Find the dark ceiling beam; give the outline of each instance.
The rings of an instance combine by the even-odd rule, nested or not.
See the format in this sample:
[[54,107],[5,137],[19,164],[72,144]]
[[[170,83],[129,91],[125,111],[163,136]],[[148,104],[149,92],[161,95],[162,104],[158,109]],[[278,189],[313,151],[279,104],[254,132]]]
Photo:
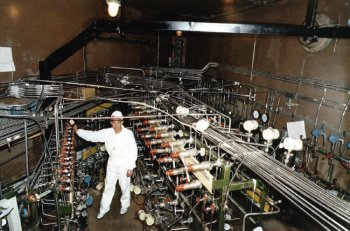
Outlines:
[[315,36],[321,38],[339,38],[350,39],[350,27],[341,27],[337,26],[323,27],[313,27],[309,28],[304,25],[282,24],[254,24],[232,23],[218,23],[196,22],[170,21],[155,21],[153,22],[144,22],[125,25],[126,32],[131,32],[135,30],[143,31],[147,30],[162,31],[176,31],[191,32],[214,33],[239,34],[254,35],[288,36],[302,37]]
[[126,32],[131,32],[135,30],[139,30],[170,31],[196,32],[209,33],[216,33],[239,34],[266,35],[272,35],[295,36],[302,36],[306,33],[305,26],[300,25],[282,24],[253,24],[231,23],[218,23],[196,22],[172,21],[154,21],[152,22],[144,22],[125,25]]

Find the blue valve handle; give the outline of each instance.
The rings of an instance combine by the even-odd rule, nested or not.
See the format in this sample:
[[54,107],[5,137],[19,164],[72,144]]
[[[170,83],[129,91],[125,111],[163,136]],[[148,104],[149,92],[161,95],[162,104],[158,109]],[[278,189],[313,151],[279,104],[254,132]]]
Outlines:
[[320,135],[324,135],[325,134],[325,130],[322,128],[316,128],[314,129],[313,129],[311,133],[312,133],[312,135],[318,138]]
[[85,203],[87,207],[88,207],[92,206],[93,202],[93,197],[90,195],[88,195],[86,200]]
[[83,181],[84,185],[89,186],[91,182],[91,177],[88,175],[86,175],[83,179]]
[[325,143],[325,134],[326,136],[324,128],[315,128],[313,129],[312,129],[311,133],[314,139],[314,145],[316,145],[318,139],[321,135],[323,137],[322,144],[324,147]]
[[329,142],[333,144],[332,145],[339,141],[339,136],[335,134],[331,134],[328,138]]
[[345,147],[342,148],[344,141],[342,138],[341,140],[339,136],[335,134],[331,134],[328,138],[328,140],[331,144],[331,152],[334,153],[336,148],[337,143],[339,142],[341,143],[339,148],[339,152],[341,156],[343,155],[345,151]]

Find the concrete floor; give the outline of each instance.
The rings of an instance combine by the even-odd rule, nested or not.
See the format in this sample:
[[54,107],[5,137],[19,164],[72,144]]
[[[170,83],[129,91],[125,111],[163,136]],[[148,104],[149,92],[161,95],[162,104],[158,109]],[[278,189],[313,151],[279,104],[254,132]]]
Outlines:
[[89,231],[114,231],[118,230],[125,231],[123,230],[132,231],[143,231],[143,226],[142,222],[138,219],[137,212],[144,207],[141,205],[137,205],[132,199],[131,205],[127,213],[121,216],[119,212],[120,210],[120,196],[121,194],[119,190],[117,190],[112,201],[111,208],[109,212],[101,219],[98,220],[96,217],[99,211],[100,202],[102,195],[99,191],[90,189],[90,194],[94,197],[94,202],[93,206],[88,209],[89,218],[88,223]]
[[[143,198],[137,198],[135,199],[133,193],[131,204],[127,214],[121,215],[119,214],[120,206],[120,191],[117,186],[117,189],[112,202],[110,211],[101,219],[95,219],[99,211],[99,206],[102,193],[94,189],[90,189],[90,194],[94,197],[94,202],[93,206],[88,209],[89,218],[87,223],[89,223],[88,228],[89,231],[113,231],[117,230],[126,231],[139,231],[146,230],[155,231],[160,230],[155,227],[151,227],[150,229],[145,229],[142,222],[138,219],[137,212],[143,208]],[[303,228],[307,226],[302,224],[305,222],[300,220],[300,221],[295,223],[293,216],[289,215],[283,215],[277,216],[273,218],[264,219],[263,224],[263,231],[314,231],[318,230],[309,227],[307,228]],[[238,222],[233,228],[234,231],[241,231],[241,226]],[[246,227],[246,231],[250,231],[254,228],[251,226]]]

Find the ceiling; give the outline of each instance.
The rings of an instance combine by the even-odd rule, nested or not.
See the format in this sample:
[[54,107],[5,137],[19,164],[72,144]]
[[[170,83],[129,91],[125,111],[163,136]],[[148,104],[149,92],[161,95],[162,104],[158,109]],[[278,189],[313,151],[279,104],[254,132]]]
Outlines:
[[126,6],[140,11],[146,17],[155,20],[171,20],[194,21],[208,21],[219,20],[225,16],[248,10],[254,8],[260,7],[275,3],[281,0],[125,0]]

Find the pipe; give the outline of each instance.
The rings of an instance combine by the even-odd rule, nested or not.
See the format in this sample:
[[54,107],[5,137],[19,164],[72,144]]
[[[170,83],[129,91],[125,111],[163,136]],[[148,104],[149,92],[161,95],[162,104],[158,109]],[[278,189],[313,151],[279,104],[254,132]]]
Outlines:
[[145,71],[143,69],[139,68],[134,68],[122,67],[118,67],[113,66],[109,67],[109,69],[114,69],[125,70],[129,70],[140,71],[144,77],[145,75]]
[[191,172],[207,170],[209,170],[212,168],[213,164],[210,162],[203,162],[201,163],[195,164],[191,164],[187,166],[175,169],[171,169],[166,171],[166,175],[168,176],[172,176],[179,175],[186,172],[186,171]]
[[61,217],[60,213],[59,202],[58,195],[59,195],[58,191],[55,191],[54,194],[54,203],[56,211],[57,217],[56,216],[57,222],[58,231],[61,231],[62,230],[61,223]]
[[201,188],[202,186],[201,182],[198,180],[193,180],[192,182],[184,184],[180,184],[176,186],[176,192],[180,192],[185,191],[190,189],[194,189]]
[[[254,147],[243,144],[239,145],[234,141],[233,141],[228,144],[226,143],[221,146],[222,150],[229,154],[234,159],[243,160],[245,166],[252,170],[262,178],[265,182],[273,187],[285,197],[293,203],[302,211],[318,224],[325,229],[335,229],[346,230],[346,224],[350,224],[349,216],[350,212],[350,208],[349,205],[325,192],[322,188],[314,184],[307,179],[288,168],[278,161],[258,150]],[[203,135],[204,138],[213,143],[217,144],[224,140],[232,139],[235,135],[231,134],[224,134],[219,130],[209,127]],[[188,117],[184,117],[179,119],[184,123],[190,124],[192,119]],[[172,103],[168,101],[164,103],[169,107],[171,107]]]
[[27,180],[26,185],[28,191],[30,183],[29,180],[30,180],[29,177],[29,161],[28,144],[28,137],[27,128],[27,124],[26,120],[24,120],[24,124],[25,140],[25,158],[26,164],[25,162],[26,168],[26,174]]
[[275,205],[271,205],[278,210],[275,211],[265,212],[250,213],[246,213],[244,216],[243,220],[242,231],[245,231],[245,222],[247,217],[256,216],[266,216],[276,214],[280,212],[280,208]]
[[[202,227],[202,228],[204,231],[206,227],[203,225],[202,220],[194,209],[190,202],[188,200],[183,194],[184,193],[179,192],[178,195],[182,200],[186,206],[190,209],[190,211],[193,215],[197,221]],[[168,186],[173,188],[175,187],[174,182],[170,179],[171,180],[165,182],[169,185]]]
[[182,158],[190,157],[194,157],[198,155],[198,153],[197,149],[189,149],[189,150],[181,152],[176,152],[171,154],[171,157],[175,159]]
[[[245,209],[240,205],[239,205],[237,201],[235,200],[230,196],[228,196],[228,198],[230,201],[230,202],[234,204],[239,211],[245,215],[246,213]],[[250,221],[254,224],[256,224],[256,223],[253,218],[249,217]]]
[[177,218],[173,219],[175,220],[173,221],[169,224],[168,225],[166,228],[168,229],[166,230],[169,230],[171,226],[172,226],[178,222],[183,218],[183,212],[180,217],[176,219]]

